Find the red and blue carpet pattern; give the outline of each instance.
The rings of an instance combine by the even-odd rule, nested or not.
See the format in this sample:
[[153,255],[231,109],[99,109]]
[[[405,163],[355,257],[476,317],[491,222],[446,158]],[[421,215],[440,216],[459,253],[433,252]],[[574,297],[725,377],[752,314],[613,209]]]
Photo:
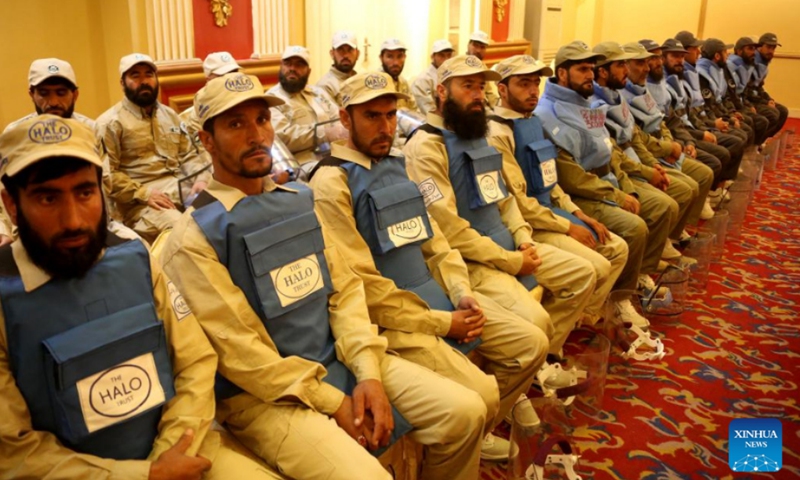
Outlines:
[[[763,182],[748,210],[740,240],[726,242],[723,260],[712,265],[706,290],[689,294],[689,309],[677,320],[652,322],[651,330],[660,333],[668,355],[657,361],[625,361],[612,349],[604,400],[604,419],[596,425],[576,430],[574,438],[581,457],[577,471],[584,479],[725,479],[742,478],[787,479],[800,477],[800,301],[800,135],[794,135],[786,154],[775,170],[764,172]],[[781,419],[783,431],[783,469],[772,473],[733,473],[728,465],[728,426],[731,419],[771,417]],[[482,463],[482,480],[506,480],[506,463]],[[564,478],[563,471],[550,466],[546,472],[546,478]],[[790,121],[789,127],[800,132],[800,121]],[[502,426],[499,434],[508,434],[507,426]]]

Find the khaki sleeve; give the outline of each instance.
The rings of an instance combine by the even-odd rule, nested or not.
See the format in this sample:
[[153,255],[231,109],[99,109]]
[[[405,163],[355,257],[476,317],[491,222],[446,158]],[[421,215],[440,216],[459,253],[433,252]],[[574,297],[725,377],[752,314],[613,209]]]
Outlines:
[[[433,235],[431,239],[421,245],[422,252],[425,258],[429,270],[435,279],[448,295],[451,302],[456,308],[463,297],[474,297],[471,287],[468,270],[463,259],[458,251],[451,248],[444,234],[435,219],[429,215],[429,220],[431,224]],[[448,331],[450,326],[450,318],[448,318]]]
[[54,435],[46,431],[34,430],[26,402],[18,388],[11,371],[5,334],[5,320],[0,317],[0,419],[0,478],[44,478],[56,480],[70,480],[78,478],[87,478],[109,480],[148,480],[151,462],[147,461],[133,460],[118,461],[85,454],[78,453],[62,445]]
[[352,213],[353,207],[345,173],[339,167],[323,167],[316,173],[311,182],[315,195],[315,209],[321,220],[326,226],[328,244],[335,245],[347,263],[363,282],[366,302],[370,317],[382,328],[412,333],[417,332],[433,335],[444,336],[449,332],[451,321],[451,312],[433,310],[422,299],[412,292],[400,289],[391,279],[385,277],[377,270],[369,247],[358,230]]
[[662,141],[666,141],[670,142],[674,141],[674,138],[666,122],[662,121],[660,125],[661,139]]
[[338,92],[333,83],[334,80],[332,76],[327,73],[322,76],[316,85],[318,87],[325,91],[334,102],[334,103],[338,104]]
[[[636,192],[635,187],[628,174],[628,169],[632,172],[642,172],[644,168],[649,168],[627,157],[621,149],[615,143],[612,151],[610,164],[612,171],[616,177],[622,191],[628,194],[633,194]],[[644,172],[641,174],[636,176],[644,176]]]
[[614,203],[619,206],[623,205],[626,195],[624,191],[617,189],[611,184],[595,175],[586,171],[579,165],[571,154],[563,149],[559,148],[556,162],[559,184],[566,193],[573,196],[599,201]]
[[[615,148],[615,152],[612,152],[612,165],[614,155],[619,155],[619,164],[621,169],[629,176],[642,178],[648,181],[653,177],[654,169],[650,166],[655,159],[648,153],[645,159],[640,158],[642,162],[630,157],[620,148]],[[631,146],[638,157],[637,143],[641,148],[641,142],[634,140],[631,145]]]
[[[197,172],[208,165],[208,157],[199,150],[192,139],[191,135],[181,121],[181,131],[179,148],[178,153],[180,163],[183,174],[186,175]],[[210,171],[198,176],[195,182],[200,181],[210,182],[211,176]]]
[[527,183],[523,173],[514,155],[514,150],[512,140],[508,133],[508,126],[499,126],[498,122],[491,121],[489,144],[496,148],[503,156],[502,171],[503,178],[509,192],[514,197],[521,215],[533,230],[550,231],[561,233],[566,233],[569,229],[570,223],[567,219],[557,216],[548,208],[543,206],[534,198],[527,196]]
[[217,356],[192,313],[176,310],[183,302],[182,296],[175,285],[168,279],[155,259],[151,259],[151,269],[153,281],[153,294],[158,314],[164,323],[173,369],[175,396],[165,405],[159,426],[159,434],[154,444],[149,458],[154,461],[165,451],[174,446],[189,427],[195,431],[194,442],[186,454],[193,455],[198,452],[213,422],[215,413],[214,380],[217,367]]
[[560,185],[556,184],[551,192],[551,200],[554,206],[562,209],[570,213],[580,210],[580,208],[573,202],[568,194],[564,192]]
[[421,75],[412,83],[411,90],[412,94],[416,101],[420,112],[424,115],[435,110],[435,103],[433,97],[433,93],[431,90],[431,83],[426,76]]
[[516,200],[512,194],[497,203],[501,216],[503,222],[512,234],[517,247],[523,244],[532,244],[532,228],[525,220],[521,213]]
[[[523,253],[516,251],[508,251],[498,245],[490,238],[482,235],[471,227],[470,223],[458,216],[455,195],[448,176],[447,152],[443,143],[425,132],[419,132],[404,148],[407,168],[410,178],[418,184],[426,183],[432,185],[432,193],[425,198],[429,213],[435,218],[452,248],[457,249],[465,260],[493,266],[515,276],[523,265]],[[525,231],[520,224],[517,229],[524,235]]]
[[0,202],[0,235],[4,235],[10,238],[14,237],[13,236],[13,226],[10,218],[8,215],[2,202]]
[[669,139],[663,137],[660,139],[643,131],[637,127],[637,137],[641,139],[641,143],[643,143],[646,150],[649,151],[654,158],[667,158],[672,152],[672,143],[671,134]]
[[282,357],[258,316],[253,310],[243,292],[234,284],[226,267],[220,263],[214,250],[190,216],[186,214],[171,235],[161,259],[163,267],[184,297],[219,357],[218,371],[229,380],[262,401],[272,403],[280,401],[299,402],[329,416],[338,409],[344,398],[344,393],[322,381],[327,372],[322,365],[296,356]]
[[[287,103],[276,108],[271,108],[272,117],[271,122],[276,134],[292,152],[297,152],[309,149],[314,148],[315,144],[314,139],[314,123],[309,123],[295,122],[291,104]],[[324,141],[320,137],[319,142]]]
[[97,136],[102,143],[105,157],[104,162],[108,162],[111,179],[111,188],[110,195],[112,199],[121,204],[146,203],[150,193],[149,188],[133,180],[125,173],[120,170],[120,166],[122,155],[121,146],[122,128],[118,121],[113,121],[103,124],[97,121]]

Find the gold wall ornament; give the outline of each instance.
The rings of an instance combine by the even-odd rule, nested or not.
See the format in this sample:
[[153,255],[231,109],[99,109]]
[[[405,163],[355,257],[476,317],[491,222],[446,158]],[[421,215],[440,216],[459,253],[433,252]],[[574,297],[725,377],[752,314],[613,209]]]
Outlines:
[[226,26],[228,22],[228,18],[232,15],[233,8],[229,0],[210,0],[211,4],[211,10],[215,17],[215,23],[218,27],[222,27]]
[[505,15],[505,8],[508,4],[508,0],[494,0],[495,9],[496,13],[496,19],[498,23],[502,23]]

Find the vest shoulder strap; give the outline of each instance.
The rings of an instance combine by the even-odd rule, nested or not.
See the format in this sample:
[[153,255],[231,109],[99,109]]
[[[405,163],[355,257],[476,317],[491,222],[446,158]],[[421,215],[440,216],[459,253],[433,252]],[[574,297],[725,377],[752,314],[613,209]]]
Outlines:
[[334,157],[328,156],[321,160],[315,165],[311,171],[308,176],[309,182],[317,172],[319,168],[326,166],[340,166],[347,162],[346,161]]
[[435,135],[443,136],[441,130],[427,123],[425,123],[413,131],[407,138],[406,143],[420,130],[430,134]]
[[487,116],[488,120],[489,120],[504,124],[513,129],[514,127],[514,120],[512,119],[504,118],[498,115],[494,114]]
[[20,274],[18,267],[14,259],[11,244],[8,244],[0,247],[0,276],[11,277],[19,276]]
[[191,206],[195,208],[195,210],[199,210],[201,208],[217,201],[218,200],[206,191],[204,190],[200,192],[192,203]]

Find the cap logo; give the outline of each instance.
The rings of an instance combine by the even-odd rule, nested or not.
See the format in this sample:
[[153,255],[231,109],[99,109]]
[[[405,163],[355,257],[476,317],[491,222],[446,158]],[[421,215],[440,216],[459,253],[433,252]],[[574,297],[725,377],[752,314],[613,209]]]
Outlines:
[[200,105],[197,112],[198,113],[198,117],[201,118],[205,117],[205,116],[209,110],[210,106],[208,105]]
[[465,62],[467,66],[475,68],[479,68],[482,67],[482,62],[476,57],[471,55],[466,58]]
[[502,76],[505,76],[511,71],[513,67],[509,65],[505,65],[497,69],[498,73]]
[[221,55],[220,59],[225,62],[232,60],[232,59],[231,55],[225,53]]
[[589,49],[589,47],[586,43],[582,42],[577,42],[580,47],[587,50]]
[[364,83],[365,87],[372,90],[377,90],[386,88],[387,84],[386,78],[380,75],[371,74],[366,77]]
[[530,65],[535,63],[535,61],[533,57],[529,56],[523,56],[522,58],[522,62],[525,64]]
[[446,69],[442,71],[441,76],[441,80],[442,82],[448,78],[452,73],[452,71],[448,69]]
[[40,144],[55,144],[63,142],[69,139],[72,134],[71,128],[62,120],[55,119],[36,122],[30,127],[28,133],[29,139],[34,142]]
[[342,95],[341,100],[341,101],[343,105],[347,105],[349,102],[351,98],[352,97],[348,94]]
[[48,66],[48,71],[51,73],[58,73],[59,71],[59,67],[55,65],[52,65]]
[[144,56],[140,54],[135,54],[134,58],[137,60],[143,60],[144,58]]
[[675,44],[678,47],[683,48],[683,44],[679,41],[676,41]]
[[238,75],[225,81],[225,88],[230,91],[235,92],[245,92],[254,89],[254,85],[250,78],[246,75]]

